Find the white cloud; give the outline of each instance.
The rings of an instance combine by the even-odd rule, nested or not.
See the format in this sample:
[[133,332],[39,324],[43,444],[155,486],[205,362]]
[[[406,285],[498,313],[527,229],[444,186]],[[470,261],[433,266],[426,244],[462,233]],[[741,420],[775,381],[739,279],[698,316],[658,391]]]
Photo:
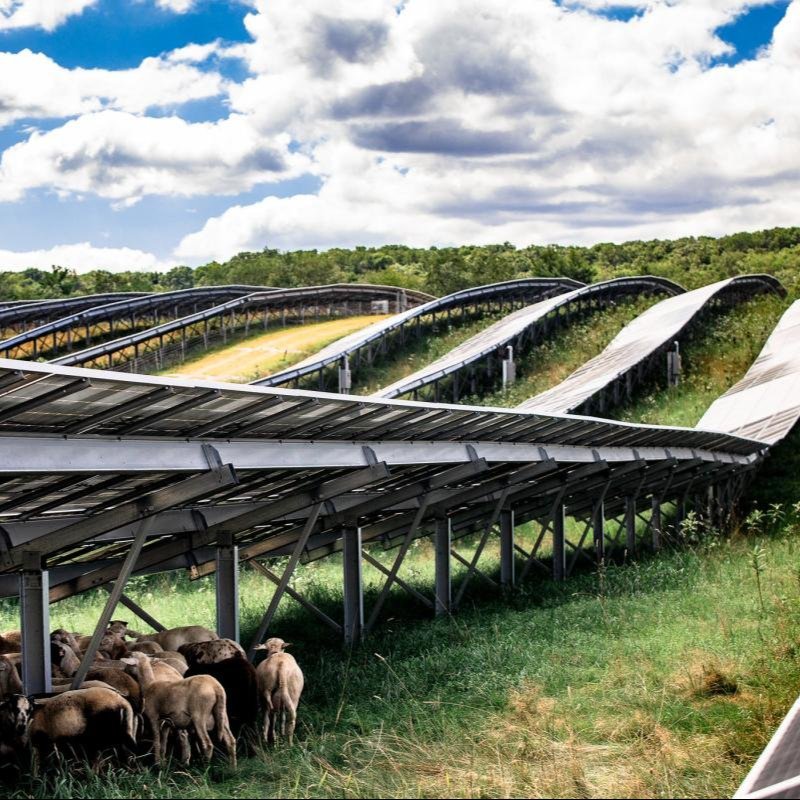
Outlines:
[[[0,56],[0,118],[77,116],[6,150],[0,161],[0,200],[15,201],[37,187],[63,194],[93,193],[124,206],[146,195],[236,194],[309,172],[321,180],[319,194],[268,198],[249,205],[238,204],[182,239],[175,253],[192,261],[228,257],[240,249],[396,242],[420,245],[511,240],[579,242],[724,231],[796,222],[800,215],[800,96],[800,0],[793,0],[770,45],[754,59],[729,66],[718,61],[734,52],[715,32],[764,0],[580,0],[567,5],[541,0],[249,0],[253,10],[244,19],[253,42],[241,44],[191,44],[127,71],[64,70],[43,55]],[[148,117],[147,111],[210,95],[225,97],[231,117],[212,123],[189,123],[177,117]],[[213,66],[219,58],[242,58],[251,76],[239,83],[223,80]],[[599,13],[616,5],[641,10],[629,22],[609,19]],[[190,0],[158,0],[178,13],[190,9]]]
[[156,0],[156,5],[161,8],[176,13],[185,13],[192,9],[195,4],[195,0]]
[[95,269],[102,269],[114,272],[131,270],[140,271],[162,270],[170,268],[173,264],[161,261],[152,254],[137,249],[97,247],[88,242],[83,242],[56,246],[48,249],[23,252],[0,250],[0,271],[14,271],[34,267],[48,270],[52,264],[72,268],[79,272],[84,272]]
[[794,0],[769,46],[755,60],[713,67],[714,59],[732,51],[714,32],[763,0],[649,0],[629,23],[607,19],[591,11],[623,3],[592,0],[568,10],[547,2],[466,0],[375,2],[261,0],[246,21],[255,43],[239,48],[256,77],[230,89],[231,104],[265,131],[286,130],[305,145],[324,184],[317,196],[271,197],[253,205],[233,207],[181,241],[175,253],[190,259],[225,258],[242,249],[403,242],[419,245],[510,240],[522,244],[537,241],[576,242],[703,233],[795,223],[800,215],[800,96],[796,77],[800,68],[800,0]]
[[0,0],[0,30],[37,27],[50,32],[65,22],[71,16],[79,15],[87,8],[97,4],[98,0]]
[[170,107],[180,103],[217,96],[224,92],[224,83],[218,74],[199,70],[185,63],[191,55],[145,58],[137,68],[121,70],[89,69],[65,69],[47,56],[26,49],[16,53],[0,53],[0,125],[8,124],[16,119],[69,117],[108,108],[140,113],[154,107]]
[[18,200],[27,190],[43,187],[65,194],[92,193],[123,204],[129,204],[148,194],[187,196],[202,194],[235,194],[258,183],[272,182],[296,175],[305,168],[308,159],[288,151],[289,139],[286,135],[263,137],[240,115],[209,123],[189,123],[177,117],[143,117],[117,111],[102,111],[84,115],[49,132],[34,132],[29,139],[6,150],[0,161],[0,201]]

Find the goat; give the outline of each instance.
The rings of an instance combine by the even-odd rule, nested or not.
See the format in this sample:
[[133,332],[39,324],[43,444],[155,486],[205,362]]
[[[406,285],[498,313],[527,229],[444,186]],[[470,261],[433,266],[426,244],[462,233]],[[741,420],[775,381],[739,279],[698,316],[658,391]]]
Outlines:
[[257,720],[259,701],[257,674],[252,664],[237,653],[237,655],[215,663],[201,663],[192,665],[185,674],[185,679],[198,675],[209,675],[217,679],[226,692],[226,708],[233,736],[238,736],[243,726],[254,726]]
[[179,653],[183,656],[190,667],[198,665],[218,663],[227,659],[237,657],[245,657],[245,650],[234,640],[224,638],[201,642],[188,643],[183,645],[179,648]]
[[296,723],[296,712],[304,686],[304,676],[293,656],[283,651],[289,645],[279,638],[271,638],[265,643],[257,646],[255,650],[266,650],[267,656],[257,667],[258,690],[265,708],[263,735],[268,744],[274,744],[276,723],[279,715],[281,720],[281,735],[287,735],[291,746]]
[[147,635],[140,635],[136,638],[137,642],[149,641],[158,643],[165,651],[178,651],[180,646],[188,643],[208,641],[219,638],[215,632],[202,626],[183,626]]
[[147,720],[153,736],[153,752],[156,763],[160,764],[165,756],[167,740],[162,737],[161,728],[164,721],[177,731],[193,729],[206,759],[210,759],[213,753],[213,746],[207,730],[215,728],[219,741],[224,744],[229,754],[232,766],[236,768],[236,742],[231,732],[227,716],[225,691],[219,681],[209,675],[200,675],[174,682],[167,683],[156,679],[150,662],[144,654],[137,653],[125,660],[134,669],[143,691],[143,715]]
[[65,692],[49,699],[42,705],[36,704],[28,732],[31,741],[40,762],[60,746],[77,748],[94,755],[109,747],[124,746],[135,749],[136,719],[130,703],[118,693],[111,689],[94,687]]

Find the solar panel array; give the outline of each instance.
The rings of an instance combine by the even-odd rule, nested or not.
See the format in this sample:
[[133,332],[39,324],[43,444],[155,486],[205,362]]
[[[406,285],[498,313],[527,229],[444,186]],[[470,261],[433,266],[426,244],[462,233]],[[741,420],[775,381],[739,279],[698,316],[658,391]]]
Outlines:
[[750,275],[731,278],[664,300],[650,308],[625,327],[599,355],[589,360],[559,384],[520,404],[520,408],[556,413],[567,413],[580,409],[598,395],[652,358],[656,354],[668,349],[711,303],[749,298],[759,293],[769,291],[785,294],[785,290],[774,277],[767,275]]

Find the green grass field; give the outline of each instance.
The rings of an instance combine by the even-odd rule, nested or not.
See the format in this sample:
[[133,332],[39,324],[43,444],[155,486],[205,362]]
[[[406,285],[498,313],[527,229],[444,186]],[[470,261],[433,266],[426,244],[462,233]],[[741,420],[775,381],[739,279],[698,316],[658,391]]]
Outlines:
[[[307,677],[296,744],[244,759],[234,774],[223,762],[169,771],[107,769],[98,776],[74,767],[56,769],[46,782],[25,777],[5,789],[7,797],[452,797],[730,797],[800,691],[800,435],[793,434],[768,461],[753,488],[748,516],[727,538],[709,532],[701,541],[622,565],[586,571],[559,585],[536,577],[507,598],[475,580],[464,609],[453,618],[432,620],[428,611],[397,591],[393,593],[378,630],[352,653],[286,598],[272,632],[290,641]],[[684,351],[685,379],[678,390],[652,389],[640,404],[621,413],[625,418],[693,423],[701,406],[741,376],[780,314],[782,304],[759,299],[708,325]],[[213,623],[214,593],[211,578],[191,583],[183,574],[135,579],[129,592],[166,624]],[[341,565],[336,557],[301,567],[293,585],[334,616],[339,616]],[[91,592],[51,607],[52,624],[87,631],[97,616],[106,593]],[[243,634],[251,636],[273,588],[245,566],[241,586]],[[431,543],[417,541],[401,574],[422,591],[430,592],[432,577]],[[16,603],[0,602],[0,628],[16,627]],[[377,592],[378,573],[365,565],[367,608]],[[497,569],[497,549],[491,546],[481,564],[490,574]]]

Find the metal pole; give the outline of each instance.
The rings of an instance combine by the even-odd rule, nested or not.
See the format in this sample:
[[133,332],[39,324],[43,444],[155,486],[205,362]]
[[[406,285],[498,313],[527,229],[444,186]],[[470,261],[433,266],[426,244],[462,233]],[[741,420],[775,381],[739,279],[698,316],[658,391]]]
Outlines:
[[38,552],[25,553],[22,572],[20,576],[20,612],[22,639],[22,677],[23,689],[26,694],[50,692],[52,688],[51,677],[49,598],[49,578],[47,570],[42,569],[42,559]]
[[629,555],[635,554],[636,548],[636,499],[632,496],[625,497],[625,519],[626,541],[626,548]]
[[563,504],[559,503],[554,510],[553,523],[553,578],[557,581],[564,581],[566,569],[565,556],[565,547],[564,514],[565,509]]
[[80,687],[93,662],[99,646],[118,603],[124,591],[125,586],[135,566],[150,529],[155,521],[155,517],[148,517],[141,522],[138,530],[112,589],[97,624],[91,640],[84,654],[80,664],[71,682],[71,688],[76,689]]
[[216,576],[215,580],[216,596],[216,624],[219,637],[239,641],[239,575],[238,548],[234,543],[233,534],[219,534],[216,545]]
[[[167,628],[125,594],[121,594],[119,602],[135,614],[157,632],[165,631]],[[110,593],[113,589],[113,585],[107,585],[103,587]]]
[[435,614],[439,616],[451,613],[452,598],[451,579],[451,563],[450,559],[451,541],[451,524],[449,519],[437,519],[434,537],[435,561]]
[[515,575],[515,550],[514,545],[515,519],[513,510],[503,510],[500,515],[500,564],[501,568],[500,579],[502,587],[513,588],[516,582]]
[[653,495],[652,502],[651,531],[652,537],[652,545],[654,550],[659,550],[661,546],[662,519],[661,514],[661,501],[659,497]]
[[351,646],[359,642],[363,636],[364,614],[361,550],[361,531],[359,527],[348,527],[342,531],[344,622],[344,639],[346,644]]
[[262,642],[296,567],[299,562],[306,547],[308,540],[316,525],[323,506],[323,503],[317,503],[311,510],[282,574],[278,585],[271,599],[268,607],[260,623],[257,631],[251,643],[248,654],[251,659],[254,655],[256,646]]
[[595,555],[597,562],[604,560],[605,554],[605,524],[604,501],[599,501],[596,505],[593,517],[593,532]]

